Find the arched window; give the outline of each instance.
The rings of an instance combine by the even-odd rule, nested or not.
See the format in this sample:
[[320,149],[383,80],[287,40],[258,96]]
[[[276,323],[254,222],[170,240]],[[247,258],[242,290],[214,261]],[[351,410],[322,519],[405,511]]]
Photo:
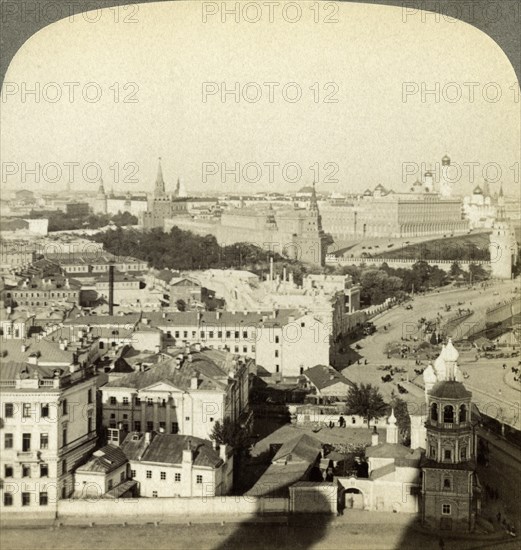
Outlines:
[[453,406],[449,405],[446,405],[443,410],[443,422],[446,423],[453,423],[454,421],[454,411]]
[[461,423],[465,423],[467,420],[467,408],[465,404],[462,404],[459,409],[459,422]]
[[437,403],[432,403],[431,408],[431,420],[438,422],[438,407]]
[[448,490],[452,489],[451,488],[451,482],[450,478],[444,478],[443,487],[443,489]]

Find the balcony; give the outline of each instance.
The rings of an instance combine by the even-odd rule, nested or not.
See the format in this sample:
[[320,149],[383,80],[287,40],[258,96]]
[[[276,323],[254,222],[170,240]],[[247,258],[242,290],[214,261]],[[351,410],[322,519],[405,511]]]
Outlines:
[[18,451],[17,454],[17,459],[21,462],[38,462],[41,460],[40,457],[40,451]]

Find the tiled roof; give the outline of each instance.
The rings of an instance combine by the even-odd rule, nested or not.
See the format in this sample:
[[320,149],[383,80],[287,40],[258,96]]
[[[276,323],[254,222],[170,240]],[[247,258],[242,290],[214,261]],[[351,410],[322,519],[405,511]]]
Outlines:
[[212,360],[207,351],[192,355],[192,361],[185,360],[179,368],[174,358],[165,361],[143,372],[136,372],[107,383],[103,388],[113,387],[143,389],[163,381],[171,384],[175,387],[181,389],[190,389],[192,378],[197,375],[200,381],[198,390],[211,390],[224,391],[228,384],[228,372],[218,364]]
[[354,386],[354,384],[337,371],[332,366],[317,365],[304,371],[303,375],[309,379],[318,390],[320,390],[338,383],[344,384],[347,386]]
[[110,473],[126,463],[128,461],[127,457],[121,448],[109,444],[94,452],[91,459],[86,463],[78,468],[76,472],[85,472]]
[[307,434],[302,434],[284,443],[272,460],[273,463],[282,462],[304,462],[308,464],[312,464],[316,461],[317,457],[322,451],[322,444],[318,440]]
[[71,346],[64,350],[60,349],[58,342],[49,341],[52,335],[48,336],[39,340],[35,338],[25,339],[26,350],[22,351],[22,340],[4,340],[2,344],[2,350],[8,354],[0,358],[0,363],[11,362],[16,362],[25,363],[29,361],[29,357],[35,353],[39,354],[38,359],[40,363],[49,363],[64,364],[68,365],[72,362],[74,354],[78,355],[86,350],[80,349],[75,346]]
[[171,464],[182,464],[183,451],[190,445],[193,452],[193,465],[198,466],[216,468],[222,464],[222,460],[210,441],[191,436],[168,434],[157,434],[152,437],[149,445],[147,445],[144,434],[140,434],[133,432],[126,437],[122,444],[122,449],[129,460],[139,460],[142,462],[149,462]]
[[451,380],[449,381],[442,381],[437,383],[433,387],[429,392],[431,396],[443,399],[467,399],[471,397],[472,393],[468,391],[462,383],[455,381]]
[[306,462],[296,462],[298,463],[278,464],[271,464],[254,485],[245,495],[258,497],[262,496],[279,497],[287,497],[289,492],[289,487],[302,480],[306,475],[311,465]]
[[[65,291],[68,290],[80,290],[82,285],[79,281],[71,278],[51,276],[53,277],[48,277],[38,278],[34,277],[27,282],[27,279],[20,280],[18,282],[16,290],[28,291],[35,290],[49,291],[57,289]],[[27,286],[23,285],[27,284]]]

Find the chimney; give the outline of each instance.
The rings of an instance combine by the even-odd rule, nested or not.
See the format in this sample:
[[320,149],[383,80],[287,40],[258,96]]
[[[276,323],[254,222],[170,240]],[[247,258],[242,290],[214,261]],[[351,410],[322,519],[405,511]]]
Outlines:
[[377,431],[376,426],[373,427],[373,432],[371,436],[371,444],[372,446],[376,446],[378,445],[379,435]]
[[148,446],[150,444],[151,440],[151,432],[146,431],[144,435],[145,441],[145,445]]
[[197,376],[198,375],[196,375],[191,378],[191,390],[197,390],[199,385],[199,380]]
[[220,446],[219,451],[219,455],[220,457],[223,461],[225,464],[227,461],[227,445],[224,444]]
[[21,346],[21,352],[24,353],[27,351],[28,347],[25,343],[22,343]]
[[272,281],[273,281],[273,257],[270,257],[270,271],[269,280]]
[[109,268],[109,302],[108,307],[109,305],[109,309],[108,311],[109,315],[113,315],[114,309],[114,265],[110,263]]
[[283,269],[283,281],[286,282],[287,280],[287,270],[285,266]]
[[221,313],[222,312],[218,311],[216,313],[216,319],[220,319],[221,315]]
[[195,343],[194,346],[194,348],[196,352],[200,352],[201,350],[201,344],[199,343]]
[[191,441],[192,440],[188,439],[186,445],[187,446],[183,449],[182,458],[182,462],[185,464],[192,464],[193,460],[193,452],[192,448]]

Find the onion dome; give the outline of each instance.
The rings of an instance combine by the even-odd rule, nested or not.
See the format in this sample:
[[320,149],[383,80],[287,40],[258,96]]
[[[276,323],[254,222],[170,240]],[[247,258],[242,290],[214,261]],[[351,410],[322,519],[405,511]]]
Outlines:
[[440,356],[444,361],[449,362],[456,362],[459,357],[459,353],[453,345],[451,339],[449,339],[448,344],[441,350]]

